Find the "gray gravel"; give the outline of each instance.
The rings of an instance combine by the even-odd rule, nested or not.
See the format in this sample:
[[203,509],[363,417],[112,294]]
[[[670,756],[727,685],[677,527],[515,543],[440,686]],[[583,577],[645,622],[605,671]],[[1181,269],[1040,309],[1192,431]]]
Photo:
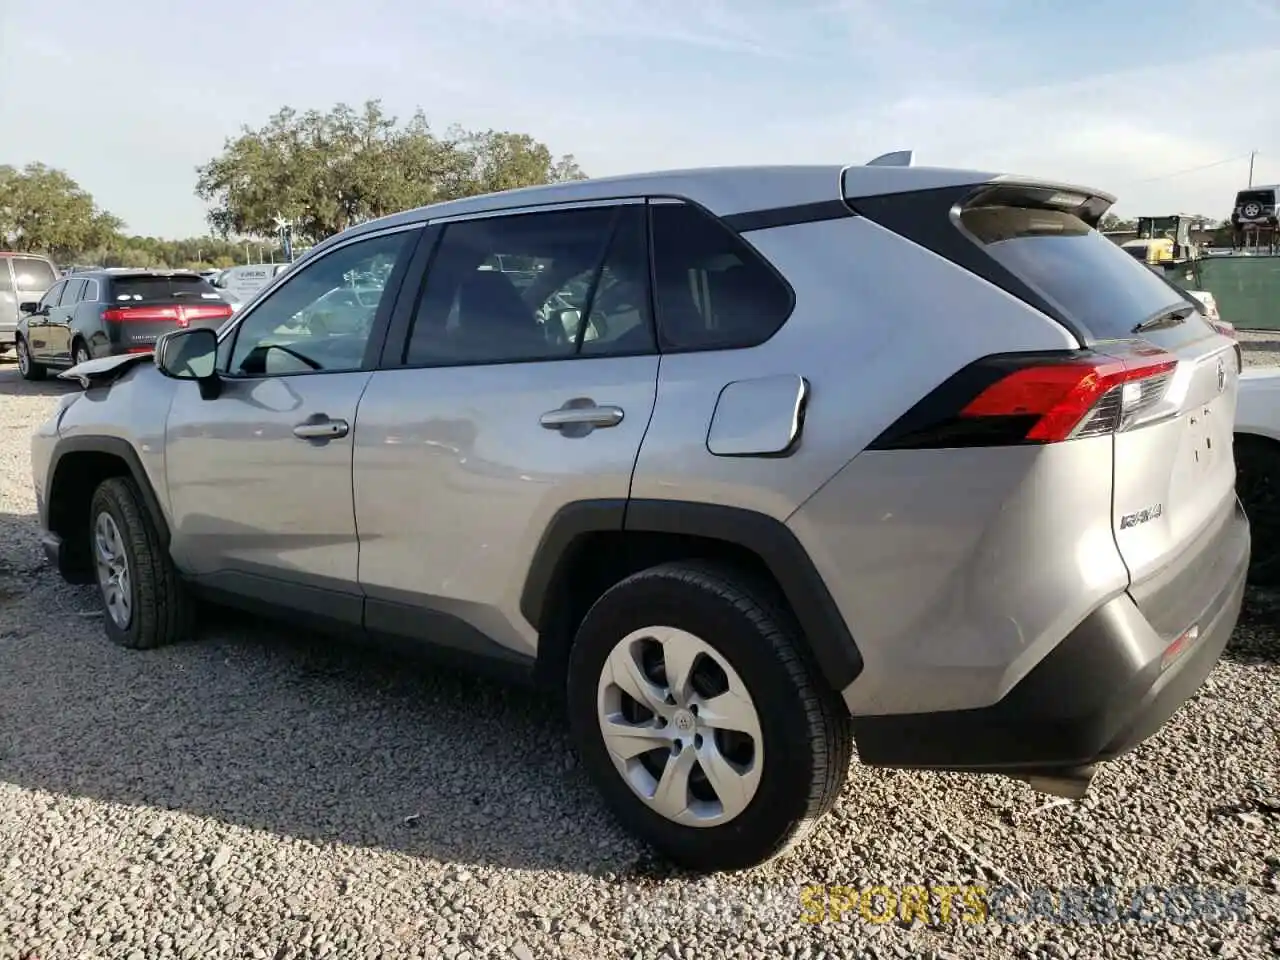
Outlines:
[[[28,435],[68,387],[24,384],[6,364],[0,376],[0,958],[182,958],[634,957],[684,959],[717,957],[1260,957],[1280,951],[1280,598],[1253,594],[1233,645],[1204,688],[1151,743],[1103,770],[1086,802],[1055,802],[1009,780],[856,769],[835,814],[794,855],[732,878],[687,878],[665,871],[614,826],[574,763],[557,709],[533,696],[220,615],[207,622],[198,641],[151,653],[124,652],[104,640],[89,591],[63,585],[41,564],[29,478]],[[1012,891],[1003,923],[934,918],[933,923],[804,922],[801,892],[810,884],[851,887],[978,884]],[[1059,921],[1017,919],[1038,891],[1115,886],[1122,909],[1147,884],[1242,894],[1234,912],[1187,919],[1149,902],[1146,922],[1067,912]],[[1280,363],[1280,338],[1262,338],[1273,351],[1265,361]]]

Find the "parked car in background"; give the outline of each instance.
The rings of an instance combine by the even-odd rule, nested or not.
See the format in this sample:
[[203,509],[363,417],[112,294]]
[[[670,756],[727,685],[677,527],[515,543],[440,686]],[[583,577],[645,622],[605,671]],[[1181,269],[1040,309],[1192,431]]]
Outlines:
[[1280,585],[1280,366],[1245,368],[1240,377],[1240,387],[1235,422],[1234,453],[1237,475],[1237,493],[1249,518],[1253,532],[1253,548],[1249,573],[1250,582],[1266,586]]
[[[1055,793],[1080,798],[1097,769],[1152,736],[1204,682],[1232,633],[1241,607],[1250,541],[1231,456],[1238,370],[1233,347],[1184,296],[1095,230],[1114,198],[1095,190],[982,172],[879,165],[722,168],[577,181],[458,200],[359,225],[317,246],[221,329],[173,330],[151,356],[103,358],[67,374],[84,383],[32,437],[33,479],[46,554],[68,581],[97,584],[106,636],[127,648],[150,648],[189,637],[193,597],[208,596],[368,641],[447,649],[564,690],[577,756],[621,822],[671,859],[700,871],[750,867],[787,849],[837,803],[854,751],[866,765],[1006,774]],[[298,324],[340,288],[386,271],[384,286],[363,284],[353,327]]]
[[205,326],[217,328],[234,314],[232,308],[209,283],[194,273],[112,269],[81,274],[59,280],[38,299],[20,304],[21,316],[16,333],[16,346],[21,374],[30,381],[43,378],[48,367],[68,367],[100,357],[151,351],[158,336],[168,330]]
[[227,290],[243,302],[250,299],[278,275],[288,268],[289,264],[251,264],[233,267],[221,272],[212,283],[220,290]]
[[0,355],[15,348],[15,338],[21,316],[20,305],[24,302],[39,300],[56,281],[59,275],[56,263],[44,256],[0,251]]

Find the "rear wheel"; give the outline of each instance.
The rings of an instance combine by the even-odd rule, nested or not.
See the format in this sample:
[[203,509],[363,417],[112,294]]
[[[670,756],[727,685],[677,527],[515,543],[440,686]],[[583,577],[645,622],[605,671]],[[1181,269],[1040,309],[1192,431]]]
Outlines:
[[673,862],[698,871],[735,870],[754,866],[782,853],[807,834],[814,823],[834,805],[846,777],[852,750],[851,727],[839,698],[814,675],[792,616],[767,587],[724,567],[700,563],[667,563],[636,574],[612,587],[594,604],[581,625],[569,660],[568,700],[575,742],[585,766],[621,823]]
[[109,638],[119,645],[136,649],[150,649],[185,638],[191,627],[191,601],[132,478],[114,476],[100,483],[92,498],[89,518],[91,547],[104,614],[104,627]]
[[20,336],[16,339],[16,350],[20,374],[27,381],[38,381],[44,379],[47,371],[44,366],[35,362],[31,357],[29,348],[24,338]]
[[1280,444],[1264,438],[1236,435],[1234,442],[1237,492],[1250,522],[1252,543],[1248,581],[1256,585],[1273,586],[1280,584]]

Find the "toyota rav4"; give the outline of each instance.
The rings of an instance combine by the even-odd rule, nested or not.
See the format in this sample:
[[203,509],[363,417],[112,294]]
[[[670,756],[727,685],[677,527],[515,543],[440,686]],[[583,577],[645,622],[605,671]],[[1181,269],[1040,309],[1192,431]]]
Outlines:
[[[583,764],[620,821],[671,859],[700,870],[744,868],[784,851],[837,801],[854,751],[865,765],[1003,774],[1079,797],[1096,768],[1147,739],[1200,687],[1238,619],[1250,533],[1233,489],[1232,427],[1240,365],[1231,341],[1206,322],[1197,304],[1095,230],[1113,198],[1095,190],[987,173],[876,164],[712,169],[580,181],[452,201],[357,226],[317,246],[220,328],[172,331],[148,354],[95,359],[63,374],[83,382],[33,438],[34,478],[46,552],[67,580],[98,585],[107,636],[128,648],[152,648],[190,635],[193,603],[205,597],[356,635],[466,654],[565,692],[569,725]],[[344,289],[367,306],[341,325],[313,322]]]

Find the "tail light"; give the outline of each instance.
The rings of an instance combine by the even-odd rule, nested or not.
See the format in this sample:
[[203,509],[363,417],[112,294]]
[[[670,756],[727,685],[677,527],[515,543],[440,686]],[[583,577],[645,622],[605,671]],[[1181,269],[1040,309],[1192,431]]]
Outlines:
[[167,322],[176,323],[182,328],[194,321],[229,319],[234,312],[229,304],[201,304],[199,305],[180,305],[121,307],[111,307],[103,311],[102,320],[109,322]]
[[956,374],[919,402],[870,445],[871,449],[929,448],[1044,444],[1114,433],[1135,425],[1163,398],[1178,360],[1171,354],[1147,344],[1136,342],[1103,352],[1092,350],[1052,353],[998,355],[981,359]]

